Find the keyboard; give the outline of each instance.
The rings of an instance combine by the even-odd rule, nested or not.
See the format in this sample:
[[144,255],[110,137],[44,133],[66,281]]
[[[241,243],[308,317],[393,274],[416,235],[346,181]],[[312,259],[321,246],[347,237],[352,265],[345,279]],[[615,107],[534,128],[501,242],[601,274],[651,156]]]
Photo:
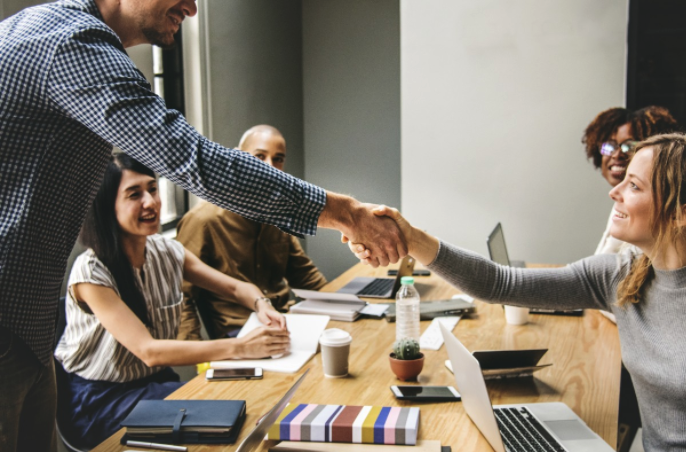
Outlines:
[[372,295],[383,296],[391,291],[396,280],[394,279],[377,278],[367,285],[361,291],[356,294],[359,296]]
[[566,450],[539,422],[525,407],[519,407],[515,408],[494,408],[495,415],[497,420],[505,448],[509,452],[565,452]]

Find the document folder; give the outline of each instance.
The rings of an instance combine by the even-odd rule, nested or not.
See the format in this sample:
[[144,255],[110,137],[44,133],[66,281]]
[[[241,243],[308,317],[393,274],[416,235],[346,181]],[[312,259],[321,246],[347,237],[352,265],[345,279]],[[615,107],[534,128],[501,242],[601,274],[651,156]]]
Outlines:
[[141,400],[124,420],[121,425],[126,428],[126,433],[121,439],[123,445],[129,440],[177,444],[231,444],[235,442],[245,419],[246,409],[246,403],[242,400]]

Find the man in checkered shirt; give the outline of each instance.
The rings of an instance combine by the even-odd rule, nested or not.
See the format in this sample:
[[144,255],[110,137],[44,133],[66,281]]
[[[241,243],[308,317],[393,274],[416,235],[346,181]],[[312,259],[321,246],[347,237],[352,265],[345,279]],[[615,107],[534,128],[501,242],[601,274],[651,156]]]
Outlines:
[[144,43],[169,46],[185,17],[197,14],[193,0],[65,0],[26,9],[0,23],[0,451],[54,451],[55,387],[52,355],[57,301],[68,257],[115,145],[160,174],[202,198],[254,220],[272,224],[293,235],[314,234],[317,227],[333,228],[372,250],[376,265],[394,262],[407,253],[402,237],[392,220],[375,217],[371,212],[373,206],[324,190],[283,173],[242,152],[226,149],[198,134],[177,111],[168,110],[127,56],[124,48]]

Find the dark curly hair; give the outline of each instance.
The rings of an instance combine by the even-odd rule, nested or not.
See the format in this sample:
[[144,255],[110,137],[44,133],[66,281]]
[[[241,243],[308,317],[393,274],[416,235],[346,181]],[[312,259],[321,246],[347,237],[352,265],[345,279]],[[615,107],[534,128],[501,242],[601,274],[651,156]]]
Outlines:
[[600,113],[595,118],[586,128],[582,139],[588,159],[593,161],[595,168],[601,168],[602,158],[599,150],[602,143],[608,141],[618,128],[625,124],[630,123],[634,139],[641,141],[658,134],[677,132],[681,130],[676,120],[665,107],[649,106],[634,112],[620,107],[611,108]]

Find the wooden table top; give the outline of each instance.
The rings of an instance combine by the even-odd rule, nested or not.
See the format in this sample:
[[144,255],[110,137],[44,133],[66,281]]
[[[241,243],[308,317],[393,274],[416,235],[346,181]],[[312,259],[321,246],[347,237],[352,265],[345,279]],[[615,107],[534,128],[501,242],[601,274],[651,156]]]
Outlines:
[[[477,301],[477,314],[462,319],[453,331],[469,350],[489,350],[539,348],[550,349],[541,362],[554,364],[535,373],[533,378],[486,381],[493,404],[502,404],[563,401],[614,449],[616,443],[620,369],[620,348],[616,326],[596,311],[587,310],[582,317],[531,315],[529,324],[518,326],[506,325],[502,307]],[[320,354],[315,355],[298,374],[265,373],[263,380],[207,382],[202,373],[171,395],[168,399],[242,399],[247,401],[247,418],[238,442],[233,445],[189,445],[189,451],[233,451],[259,418],[277,402],[306,368],[312,370],[291,401],[296,403],[392,406],[421,406],[419,438],[437,440],[458,450],[475,451],[490,450],[490,446],[466,414],[460,402],[444,403],[418,403],[396,400],[388,387],[400,383],[390,370],[388,356],[395,337],[395,324],[382,320],[362,319],[355,322],[330,321],[329,326],[347,330],[352,336],[349,377],[341,379],[324,378]],[[453,375],[444,365],[447,354],[444,346],[438,351],[425,351],[425,366],[417,382],[422,385],[455,385]],[[422,300],[446,299],[460,292],[436,276],[416,277],[415,282]],[[376,269],[358,264],[330,283],[324,290],[335,291],[356,276],[385,276],[386,269]],[[92,452],[120,452],[128,448],[119,444],[123,429],[96,448]],[[258,450],[265,451],[277,443],[269,440]],[[430,322],[421,321],[421,330],[426,329]]]

